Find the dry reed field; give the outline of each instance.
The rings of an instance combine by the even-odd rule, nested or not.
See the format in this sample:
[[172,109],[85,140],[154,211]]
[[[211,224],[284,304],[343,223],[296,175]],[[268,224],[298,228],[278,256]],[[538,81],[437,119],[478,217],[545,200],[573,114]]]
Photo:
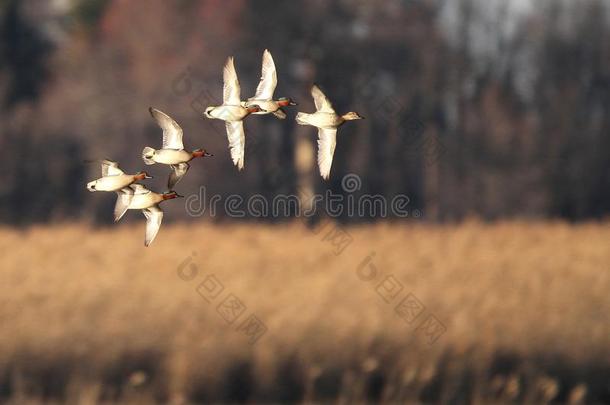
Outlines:
[[610,228],[606,222],[585,224],[508,222],[493,224],[469,222],[459,225],[383,224],[338,228],[331,222],[312,230],[300,224],[164,225],[151,248],[143,248],[143,222],[98,229],[82,225],[59,225],[18,230],[0,229],[0,320],[0,402],[17,403],[235,403],[303,402],[438,403],[610,403]]

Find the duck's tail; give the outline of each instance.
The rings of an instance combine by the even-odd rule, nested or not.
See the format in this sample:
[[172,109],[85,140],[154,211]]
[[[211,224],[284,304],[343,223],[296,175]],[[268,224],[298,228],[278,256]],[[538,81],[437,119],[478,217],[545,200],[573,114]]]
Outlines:
[[296,116],[296,122],[300,125],[309,125],[307,121],[306,122],[306,118],[309,114],[301,112],[298,112]]
[[155,162],[152,158],[154,154],[155,150],[155,149],[152,148],[147,146],[146,148],[145,146],[142,152],[142,158],[146,165],[151,165],[155,164]]

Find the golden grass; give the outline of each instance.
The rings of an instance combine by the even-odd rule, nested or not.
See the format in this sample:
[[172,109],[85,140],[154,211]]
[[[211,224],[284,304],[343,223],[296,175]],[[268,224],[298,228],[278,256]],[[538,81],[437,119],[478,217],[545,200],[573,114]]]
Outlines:
[[[96,229],[81,225],[36,227],[25,230],[0,229],[1,267],[0,401],[71,401],[75,403],[122,402],[295,401],[477,402],[610,402],[607,377],[610,373],[610,227],[606,224],[524,223],[513,222],[490,225],[471,222],[456,226],[397,225],[383,224],[345,228],[353,240],[340,255],[328,237],[335,225],[329,223],[317,233],[301,225],[165,225],[151,248],[143,248],[143,223]],[[397,315],[393,308],[411,292],[426,308],[411,325]],[[230,326],[215,309],[231,293],[247,307],[241,316]],[[267,326],[267,331],[253,346],[239,326],[252,313]],[[197,292],[198,286],[212,273],[225,288],[210,304]],[[375,289],[389,274],[404,287],[391,303],[387,304]],[[418,325],[431,314],[445,325],[446,331],[433,343]],[[377,268],[377,276],[370,282],[358,277]],[[196,277],[189,281],[178,276],[179,265],[183,275],[196,270]],[[362,262],[373,253],[370,263]]]

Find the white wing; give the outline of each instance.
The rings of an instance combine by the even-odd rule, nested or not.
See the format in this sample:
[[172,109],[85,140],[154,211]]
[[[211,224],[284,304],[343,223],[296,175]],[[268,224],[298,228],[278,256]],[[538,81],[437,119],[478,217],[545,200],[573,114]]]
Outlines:
[[256,90],[255,96],[249,100],[272,100],[275,89],[277,85],[277,77],[276,70],[271,53],[265,49],[262,60],[262,66],[261,79]]
[[116,222],[120,220],[127,210],[130,204],[134,194],[134,190],[130,187],[126,187],[117,192],[117,199],[114,210],[114,221]]
[[318,164],[321,175],[323,179],[327,180],[329,177],[336,144],[336,137],[337,129],[331,129],[319,128],[318,133]]
[[335,113],[334,109],[333,109],[332,105],[328,99],[318,87],[317,85],[313,85],[311,92],[317,111],[320,112]]
[[159,110],[150,107],[149,110],[152,116],[163,131],[163,137],[162,148],[167,149],[175,149],[180,150],[184,149],[183,144],[183,130],[171,117]]
[[149,246],[155,238],[160,228],[163,216],[163,211],[156,205],[151,207],[143,210],[142,211],[145,216],[147,221],[146,225],[145,240],[145,246]]
[[113,161],[105,160],[101,160],[102,175],[103,177],[110,176],[121,175],[125,173],[122,170],[118,168],[118,163]]
[[173,190],[174,186],[178,183],[187,172],[190,167],[188,163],[179,163],[181,164],[171,165],[172,170],[168,179],[168,190]]
[[244,128],[242,121],[226,121],[226,126],[231,156],[234,164],[237,165],[239,170],[243,169],[244,165],[245,136]]
[[151,191],[142,185],[140,184],[133,184],[129,186],[134,190],[134,194],[136,195],[147,194],[151,192]]
[[223,105],[240,105],[240,87],[234,65],[234,57],[229,57],[224,67],[223,72],[223,79],[224,83],[223,92]]

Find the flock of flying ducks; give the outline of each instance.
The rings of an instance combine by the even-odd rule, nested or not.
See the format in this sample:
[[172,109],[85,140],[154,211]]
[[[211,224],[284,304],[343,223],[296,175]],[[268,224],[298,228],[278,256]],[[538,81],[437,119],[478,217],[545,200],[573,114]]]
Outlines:
[[[204,149],[189,151],[184,149],[182,128],[168,115],[161,111],[151,107],[149,111],[163,131],[162,149],[156,149],[146,146],[141,153],[145,165],[164,164],[171,167],[167,185],[169,191],[159,194],[135,182],[152,178],[147,172],[141,171],[135,174],[125,174],[119,167],[118,163],[110,160],[101,160],[102,177],[87,184],[87,189],[92,192],[96,191],[117,192],[117,198],[114,211],[114,221],[119,221],[128,209],[141,210],[146,218],[145,246],[149,246],[157,235],[163,216],[163,212],[158,205],[163,201],[180,197],[173,189],[190,168],[189,162],[195,158],[213,156]],[[274,93],[277,83],[276,69],[271,53],[265,49],[262,60],[262,75],[254,96],[245,101],[241,101],[240,87],[232,56],[228,58],[223,71],[223,105],[207,107],[203,115],[207,118],[225,120],[231,158],[240,171],[244,166],[245,136],[243,120],[251,114],[259,115],[272,114],[279,119],[286,119],[286,114],[281,108],[296,105],[290,98],[284,97],[274,100]],[[328,99],[317,86],[313,85],[311,92],[317,112],[310,113],[297,112],[296,122],[301,125],[310,125],[318,128],[318,164],[321,176],[326,180],[329,176],[336,144],[337,127],[350,120],[364,119],[357,112],[351,112],[341,115],[337,114]]]

